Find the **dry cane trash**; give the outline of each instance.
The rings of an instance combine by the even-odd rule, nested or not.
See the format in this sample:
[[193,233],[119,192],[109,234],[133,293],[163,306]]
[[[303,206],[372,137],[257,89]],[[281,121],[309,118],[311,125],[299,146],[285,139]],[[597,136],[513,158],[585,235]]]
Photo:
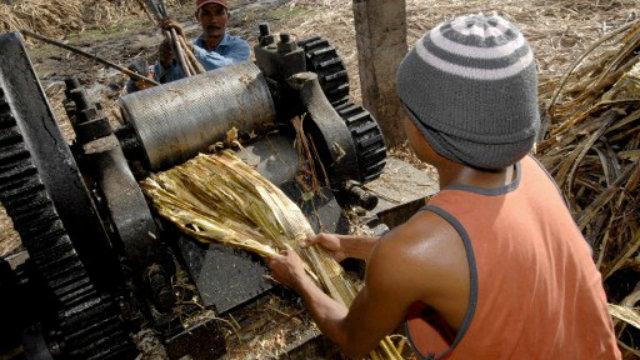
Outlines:
[[[640,284],[638,274],[640,270],[640,193],[638,186],[640,179],[640,53],[640,20],[627,25],[598,41],[582,56],[573,65],[554,90],[549,111],[549,130],[544,140],[538,144],[538,156],[543,164],[555,178],[567,201],[578,226],[588,241],[594,245],[596,263],[605,281],[618,273],[618,278],[629,278],[631,290],[626,286],[617,286],[615,281],[607,282],[609,299],[620,304],[609,306],[610,313],[619,325],[617,329],[620,347],[637,355],[632,339],[628,346],[624,341],[628,341],[630,332],[625,335],[625,327],[629,325],[640,329],[640,315],[635,307],[640,300]],[[600,54],[592,61],[579,66],[589,52],[600,49]],[[613,48],[602,49],[606,40],[614,44]],[[540,97],[548,95],[543,92]]]
[[[302,212],[283,192],[236,156],[232,151],[226,150],[214,155],[202,154],[187,162],[168,171],[152,175],[142,182],[142,187],[160,215],[172,222],[188,235],[203,242],[219,242],[255,252],[267,258],[285,249],[294,249],[301,255],[311,276],[332,298],[348,307],[356,295],[356,290],[344,277],[343,269],[327,252],[318,247],[301,248],[296,244],[315,233]],[[373,359],[403,359],[392,342],[387,336],[369,356]]]

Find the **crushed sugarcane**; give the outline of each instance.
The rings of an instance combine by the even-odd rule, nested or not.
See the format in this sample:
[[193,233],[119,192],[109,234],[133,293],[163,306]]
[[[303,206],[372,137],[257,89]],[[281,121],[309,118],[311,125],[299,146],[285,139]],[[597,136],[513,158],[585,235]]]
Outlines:
[[[354,299],[357,292],[354,286],[345,279],[342,267],[323,249],[316,246],[301,248],[298,244],[315,233],[301,210],[279,189],[229,150],[225,150],[213,155],[201,154],[189,161],[165,172],[154,174],[142,182],[142,187],[160,215],[169,220],[185,233],[203,242],[219,242],[254,252],[266,258],[272,257],[283,250],[290,249],[297,251],[305,262],[307,271],[318,284],[335,300],[348,307]],[[391,339],[386,337],[370,356],[375,359],[402,359]]]

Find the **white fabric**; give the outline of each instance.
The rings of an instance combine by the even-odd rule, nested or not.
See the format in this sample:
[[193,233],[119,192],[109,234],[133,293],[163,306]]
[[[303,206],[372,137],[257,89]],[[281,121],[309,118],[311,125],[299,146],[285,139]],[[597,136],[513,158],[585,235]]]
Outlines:
[[449,62],[438,57],[429,51],[424,45],[424,38],[416,44],[416,52],[423,61],[440,70],[458,76],[478,80],[498,80],[510,77],[517,74],[521,71],[529,66],[533,61],[533,54],[529,48],[526,55],[522,57],[515,63],[507,67],[499,69],[486,69],[466,67]]
[[[518,33],[517,38],[505,44],[498,46],[489,48],[485,48],[474,46],[469,46],[455,42],[443,36],[441,31],[442,25],[441,25],[427,33],[431,41],[438,47],[452,54],[479,59],[495,59],[509,56],[525,44],[525,40],[522,34]],[[418,44],[423,44],[424,40],[423,38]]]

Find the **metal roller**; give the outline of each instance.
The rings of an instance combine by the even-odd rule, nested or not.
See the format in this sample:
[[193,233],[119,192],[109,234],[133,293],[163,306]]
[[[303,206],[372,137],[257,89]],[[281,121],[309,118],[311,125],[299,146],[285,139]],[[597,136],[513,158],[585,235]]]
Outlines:
[[258,67],[251,63],[247,63],[225,67],[223,71],[216,70],[125,96],[121,100],[121,108],[124,120],[132,125],[141,143],[149,168],[154,171],[167,168],[186,161],[216,142],[224,139],[227,131],[235,126],[241,134],[248,133],[264,124],[273,123],[275,119],[275,107],[266,82]]

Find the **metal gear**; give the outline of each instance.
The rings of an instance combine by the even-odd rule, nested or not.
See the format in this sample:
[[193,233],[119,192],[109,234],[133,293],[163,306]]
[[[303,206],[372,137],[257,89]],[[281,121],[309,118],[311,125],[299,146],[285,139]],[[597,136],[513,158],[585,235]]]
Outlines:
[[64,226],[40,178],[4,95],[4,91],[0,87],[0,200],[13,220],[15,229],[19,232],[23,244],[29,253],[31,259],[44,279],[45,285],[56,299],[58,312],[56,317],[60,324],[60,338],[63,352],[67,353],[73,359],[83,359],[116,358],[131,351],[131,345],[126,333],[121,330],[122,324],[116,304],[113,299],[106,295],[100,295],[90,278],[72,243],[67,234]]
[[368,111],[361,106],[350,102],[346,102],[334,108],[336,109],[347,125],[355,142],[359,168],[361,176],[359,180],[363,184],[369,182],[378,178],[382,173],[386,163],[386,148],[383,136],[379,127],[376,121]]
[[307,69],[318,74],[320,84],[327,98],[346,123],[357,146],[356,153],[357,153],[360,177],[358,180],[362,183],[366,183],[376,179],[380,176],[386,163],[386,149],[382,133],[374,117],[364,108],[349,101],[349,80],[345,65],[335,49],[327,40],[320,37],[314,37],[297,43],[304,48],[307,60]]
[[[21,240],[51,297],[55,299],[54,312],[49,319],[43,319],[46,324],[60,324],[49,331],[46,335],[62,357],[72,359],[116,359],[127,355],[132,358],[135,350],[124,328],[117,303],[113,297],[100,291],[91,279],[84,263],[80,258],[57,209],[50,195],[25,137],[26,124],[22,124],[11,105],[4,88],[0,87],[0,201],[13,221],[15,230],[20,234]],[[1,45],[11,48],[7,54],[18,57],[24,49],[17,35],[10,34],[0,39]],[[29,73],[30,63],[21,63],[15,71],[23,75]],[[48,133],[55,142],[65,144],[64,139],[56,134]],[[18,85],[16,90],[12,87],[11,78],[6,76],[10,88],[18,92],[26,89]],[[34,96],[31,101],[38,103],[38,97]],[[71,181],[76,180],[65,178],[60,181]]]
[[345,66],[334,47],[330,45],[327,40],[318,36],[298,42],[298,45],[305,50],[307,61],[307,69],[318,74],[320,84],[329,102],[335,107],[348,102],[350,88],[348,74]]

